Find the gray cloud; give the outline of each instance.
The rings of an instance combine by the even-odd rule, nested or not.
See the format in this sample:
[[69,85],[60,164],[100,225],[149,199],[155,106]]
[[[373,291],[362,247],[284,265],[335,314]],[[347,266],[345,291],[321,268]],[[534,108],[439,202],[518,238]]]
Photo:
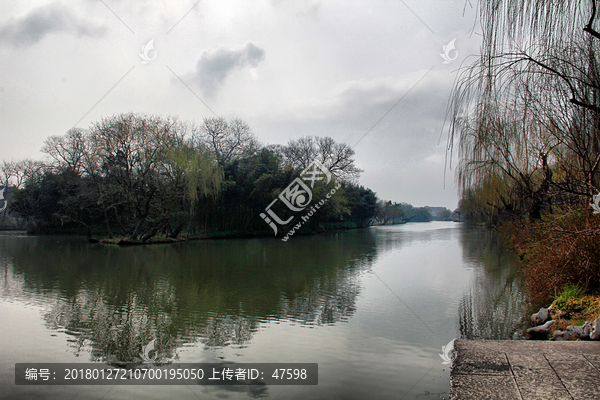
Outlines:
[[93,25],[88,21],[78,19],[69,8],[59,3],[55,3],[46,6],[40,7],[29,12],[25,17],[18,19],[12,19],[0,28],[0,40],[8,42],[14,46],[21,45],[30,46],[40,41],[46,36],[55,33],[62,32],[77,36],[101,36],[105,30],[103,27]]
[[249,66],[253,68],[257,66],[265,57],[265,51],[250,41],[243,45],[229,48],[223,46],[213,49],[204,52],[197,63],[194,79],[206,96],[213,97],[223,83],[227,76],[231,74],[234,70]]

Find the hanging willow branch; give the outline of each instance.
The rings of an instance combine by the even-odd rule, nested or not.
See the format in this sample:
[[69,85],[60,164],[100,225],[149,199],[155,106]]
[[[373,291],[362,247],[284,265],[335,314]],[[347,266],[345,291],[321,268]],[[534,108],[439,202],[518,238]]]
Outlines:
[[451,118],[448,141],[450,163],[456,149],[459,162],[457,177],[461,193],[485,188],[487,198],[498,204],[508,198],[531,204],[532,209],[540,205],[530,203],[547,202],[550,189],[575,195],[590,194],[599,183],[600,129],[600,41],[600,34],[594,27],[597,23],[596,0],[479,0],[480,19],[483,36],[480,57],[471,65],[461,70],[448,110]]

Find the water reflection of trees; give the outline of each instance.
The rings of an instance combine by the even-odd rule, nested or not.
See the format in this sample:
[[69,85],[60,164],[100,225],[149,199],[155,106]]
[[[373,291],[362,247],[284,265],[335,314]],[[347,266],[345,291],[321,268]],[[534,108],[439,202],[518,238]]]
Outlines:
[[[399,245],[405,246],[409,246],[420,243],[430,243],[436,241],[442,241],[451,240],[458,232],[456,223],[450,222],[434,222],[432,223],[417,223],[406,225],[402,225],[380,226],[371,228],[378,231],[376,237],[378,253],[389,251],[393,249],[397,249]],[[436,224],[434,229],[432,229],[432,224]]]
[[516,274],[519,267],[518,259],[503,247],[498,233],[494,230],[471,227],[464,227],[460,239],[463,251],[463,261],[465,266],[474,270],[474,280],[465,293],[459,305],[459,327],[461,338],[470,339],[510,339],[515,330],[521,325],[522,319],[529,311],[521,281]]
[[34,238],[0,237],[0,253],[10,261],[12,274],[3,281],[4,288],[21,279],[20,295],[33,298],[44,297],[44,304],[51,304],[44,317],[48,327],[69,334],[69,347],[78,355],[88,355],[94,361],[123,362],[140,361],[140,348],[154,337],[162,360],[177,360],[177,349],[187,343],[200,342],[209,347],[247,344],[263,322],[270,320],[291,320],[308,325],[334,324],[348,320],[356,310],[356,299],[360,291],[359,274],[369,267],[376,251],[373,235],[367,230],[334,235],[294,238],[294,244],[271,240],[235,240],[192,242],[180,244],[122,248],[88,244],[77,238],[38,237]]
[[[305,292],[301,293],[293,299],[283,299],[282,304],[283,314],[288,318],[299,322],[306,325],[311,325],[334,324],[337,322],[347,320],[356,310],[356,299],[360,291],[360,287],[357,276],[347,271],[339,271],[335,277],[325,277],[316,282],[309,292]],[[333,295],[322,296],[323,293],[329,293]]]
[[68,344],[77,356],[86,354],[90,345],[90,361],[105,361],[111,363],[123,363],[135,361],[141,361],[140,352],[141,348],[156,337],[156,345],[160,350],[162,359],[172,359],[174,354],[174,340],[168,333],[168,329],[171,325],[170,315],[164,313],[152,314],[146,312],[146,307],[138,302],[136,296],[132,293],[127,306],[118,310],[112,309],[97,288],[87,288],[71,298],[58,297],[51,308],[44,315],[47,327],[53,330],[62,331],[69,335]]

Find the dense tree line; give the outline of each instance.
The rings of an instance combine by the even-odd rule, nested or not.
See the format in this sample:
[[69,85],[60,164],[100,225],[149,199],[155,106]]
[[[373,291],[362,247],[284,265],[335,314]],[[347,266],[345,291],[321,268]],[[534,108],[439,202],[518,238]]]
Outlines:
[[[328,137],[305,137],[285,145],[261,145],[245,122],[239,119],[226,120],[221,117],[205,118],[200,126],[184,122],[176,118],[127,113],[105,118],[86,129],[74,128],[62,136],[53,136],[46,139],[42,151],[48,155],[46,162],[32,161],[4,162],[1,171],[2,184],[13,187],[14,195],[9,211],[26,220],[31,231],[41,233],[86,233],[90,237],[96,236],[145,242],[155,237],[168,238],[244,235],[273,235],[272,229],[258,216],[314,159],[327,169],[340,189],[302,228],[308,233],[332,227],[363,227],[371,224],[378,210],[378,200],[374,192],[356,183],[361,171],[354,163],[354,152],[347,144],[339,143]],[[312,189],[314,199],[323,198],[326,192],[321,182]]]
[[428,222],[434,220],[439,220],[439,221],[450,218],[451,216],[458,217],[458,215],[454,215],[450,210],[440,207],[440,212],[434,216],[429,207],[415,207],[408,203],[396,203],[396,202],[380,200],[377,204],[377,209],[373,221],[374,223],[379,225],[396,224],[401,224],[409,222]]

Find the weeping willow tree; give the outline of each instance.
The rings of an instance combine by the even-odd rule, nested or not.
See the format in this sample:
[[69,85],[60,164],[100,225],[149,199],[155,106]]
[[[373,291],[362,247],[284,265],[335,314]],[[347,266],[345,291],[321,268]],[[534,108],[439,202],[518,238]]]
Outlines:
[[[181,187],[174,185],[174,196],[178,198],[181,209],[174,218],[178,221],[170,236],[175,239],[181,232],[187,223],[188,227],[188,234],[192,230],[192,226],[200,200],[204,198],[214,199],[218,195],[223,178],[223,172],[215,158],[211,156],[207,150],[201,146],[195,146],[191,140],[178,147],[170,149],[168,153],[169,164],[172,180],[181,181]],[[183,188],[184,196],[176,191]]]
[[506,210],[537,218],[554,202],[584,203],[599,189],[600,137],[598,119],[600,112],[600,72],[598,56],[600,41],[596,0],[479,0],[480,22],[483,36],[481,54],[475,62],[461,71],[449,108],[451,122],[448,143],[450,152],[458,156],[457,177],[462,198],[469,198],[467,204],[477,204],[499,211]]
[[[145,242],[160,234],[176,239],[185,227],[189,234],[194,228],[193,221],[201,200],[217,195],[221,184],[222,172],[215,159],[205,147],[194,145],[195,126],[182,122],[178,118],[129,113],[125,113],[106,118],[93,125],[86,139],[82,170],[85,174],[82,178],[89,178],[96,193],[94,197],[103,211],[107,235],[112,238],[111,225],[119,227],[123,237],[129,240]],[[70,143],[60,138],[51,143]]]

